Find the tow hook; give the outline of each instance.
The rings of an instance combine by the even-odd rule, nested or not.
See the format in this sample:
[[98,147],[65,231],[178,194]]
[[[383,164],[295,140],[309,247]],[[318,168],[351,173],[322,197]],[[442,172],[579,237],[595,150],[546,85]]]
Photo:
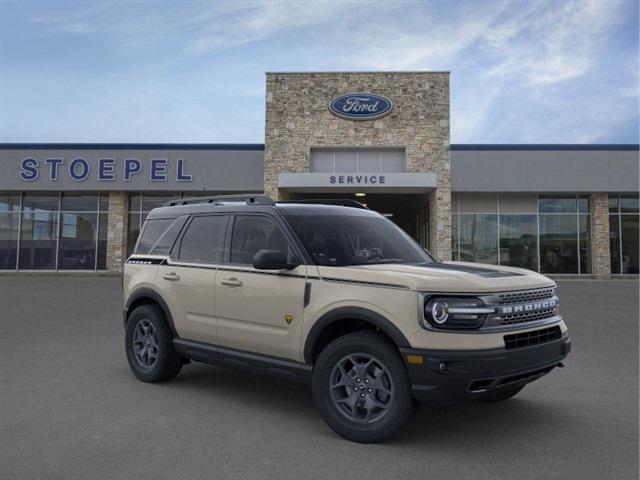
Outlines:
[[559,362],[556,366],[560,368],[564,368],[565,366],[566,365],[562,362]]

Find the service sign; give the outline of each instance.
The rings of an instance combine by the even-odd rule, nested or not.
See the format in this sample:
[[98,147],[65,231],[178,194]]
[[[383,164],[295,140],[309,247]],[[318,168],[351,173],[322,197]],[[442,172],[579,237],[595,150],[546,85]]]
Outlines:
[[393,105],[392,101],[384,96],[368,93],[348,93],[350,94],[341,95],[333,98],[329,104],[329,108],[332,113],[342,118],[357,120],[369,120],[379,118],[386,115],[391,112]]

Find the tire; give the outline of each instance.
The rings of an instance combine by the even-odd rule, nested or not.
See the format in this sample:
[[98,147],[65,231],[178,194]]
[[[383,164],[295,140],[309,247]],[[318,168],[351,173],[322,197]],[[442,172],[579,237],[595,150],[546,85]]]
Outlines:
[[520,386],[504,388],[491,392],[486,396],[478,400],[483,402],[492,403],[504,401],[509,399],[513,397],[519,393],[524,387],[524,385],[520,385]]
[[359,331],[336,339],[322,351],[316,361],[313,372],[312,384],[314,400],[321,417],[335,432],[349,440],[360,443],[374,443],[387,439],[401,430],[410,421],[419,404],[412,397],[410,382],[406,368],[396,347],[386,336],[372,331]]
[[182,363],[173,348],[172,335],[162,309],[156,305],[143,305],[136,308],[129,316],[125,331],[125,348],[128,362],[131,369],[138,379],[145,382],[160,382],[169,380],[177,375],[181,369]]

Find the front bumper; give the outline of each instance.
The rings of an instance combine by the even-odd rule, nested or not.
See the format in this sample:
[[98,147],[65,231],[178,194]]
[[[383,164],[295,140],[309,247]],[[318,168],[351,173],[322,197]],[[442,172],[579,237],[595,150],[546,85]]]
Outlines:
[[419,402],[434,406],[444,406],[462,402],[467,400],[480,399],[495,390],[511,386],[520,385],[534,381],[552,370],[567,356],[571,349],[571,341],[566,334],[559,339],[533,346],[507,350],[505,348],[475,351],[457,350],[430,350],[406,348],[400,349],[409,373],[414,397]]

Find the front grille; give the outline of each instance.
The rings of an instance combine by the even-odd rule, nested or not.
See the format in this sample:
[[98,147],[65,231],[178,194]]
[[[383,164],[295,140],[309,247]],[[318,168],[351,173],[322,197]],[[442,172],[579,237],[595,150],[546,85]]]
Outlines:
[[512,349],[526,347],[546,343],[561,338],[561,331],[559,326],[554,327],[509,335],[504,336],[505,345],[506,349]]
[[507,304],[515,304],[550,298],[554,296],[554,288],[545,288],[543,289],[526,290],[522,291],[501,293],[497,295],[498,299],[497,303],[502,305]]
[[484,326],[486,328],[509,327],[549,319],[558,315],[558,299],[555,293],[555,288],[543,288],[537,289],[498,293],[485,296],[483,299],[488,306],[496,306],[496,315],[490,316]]
[[516,314],[511,314],[501,317],[503,325],[511,325],[534,321],[541,320],[554,316],[556,313],[556,307],[532,312],[527,312]]

